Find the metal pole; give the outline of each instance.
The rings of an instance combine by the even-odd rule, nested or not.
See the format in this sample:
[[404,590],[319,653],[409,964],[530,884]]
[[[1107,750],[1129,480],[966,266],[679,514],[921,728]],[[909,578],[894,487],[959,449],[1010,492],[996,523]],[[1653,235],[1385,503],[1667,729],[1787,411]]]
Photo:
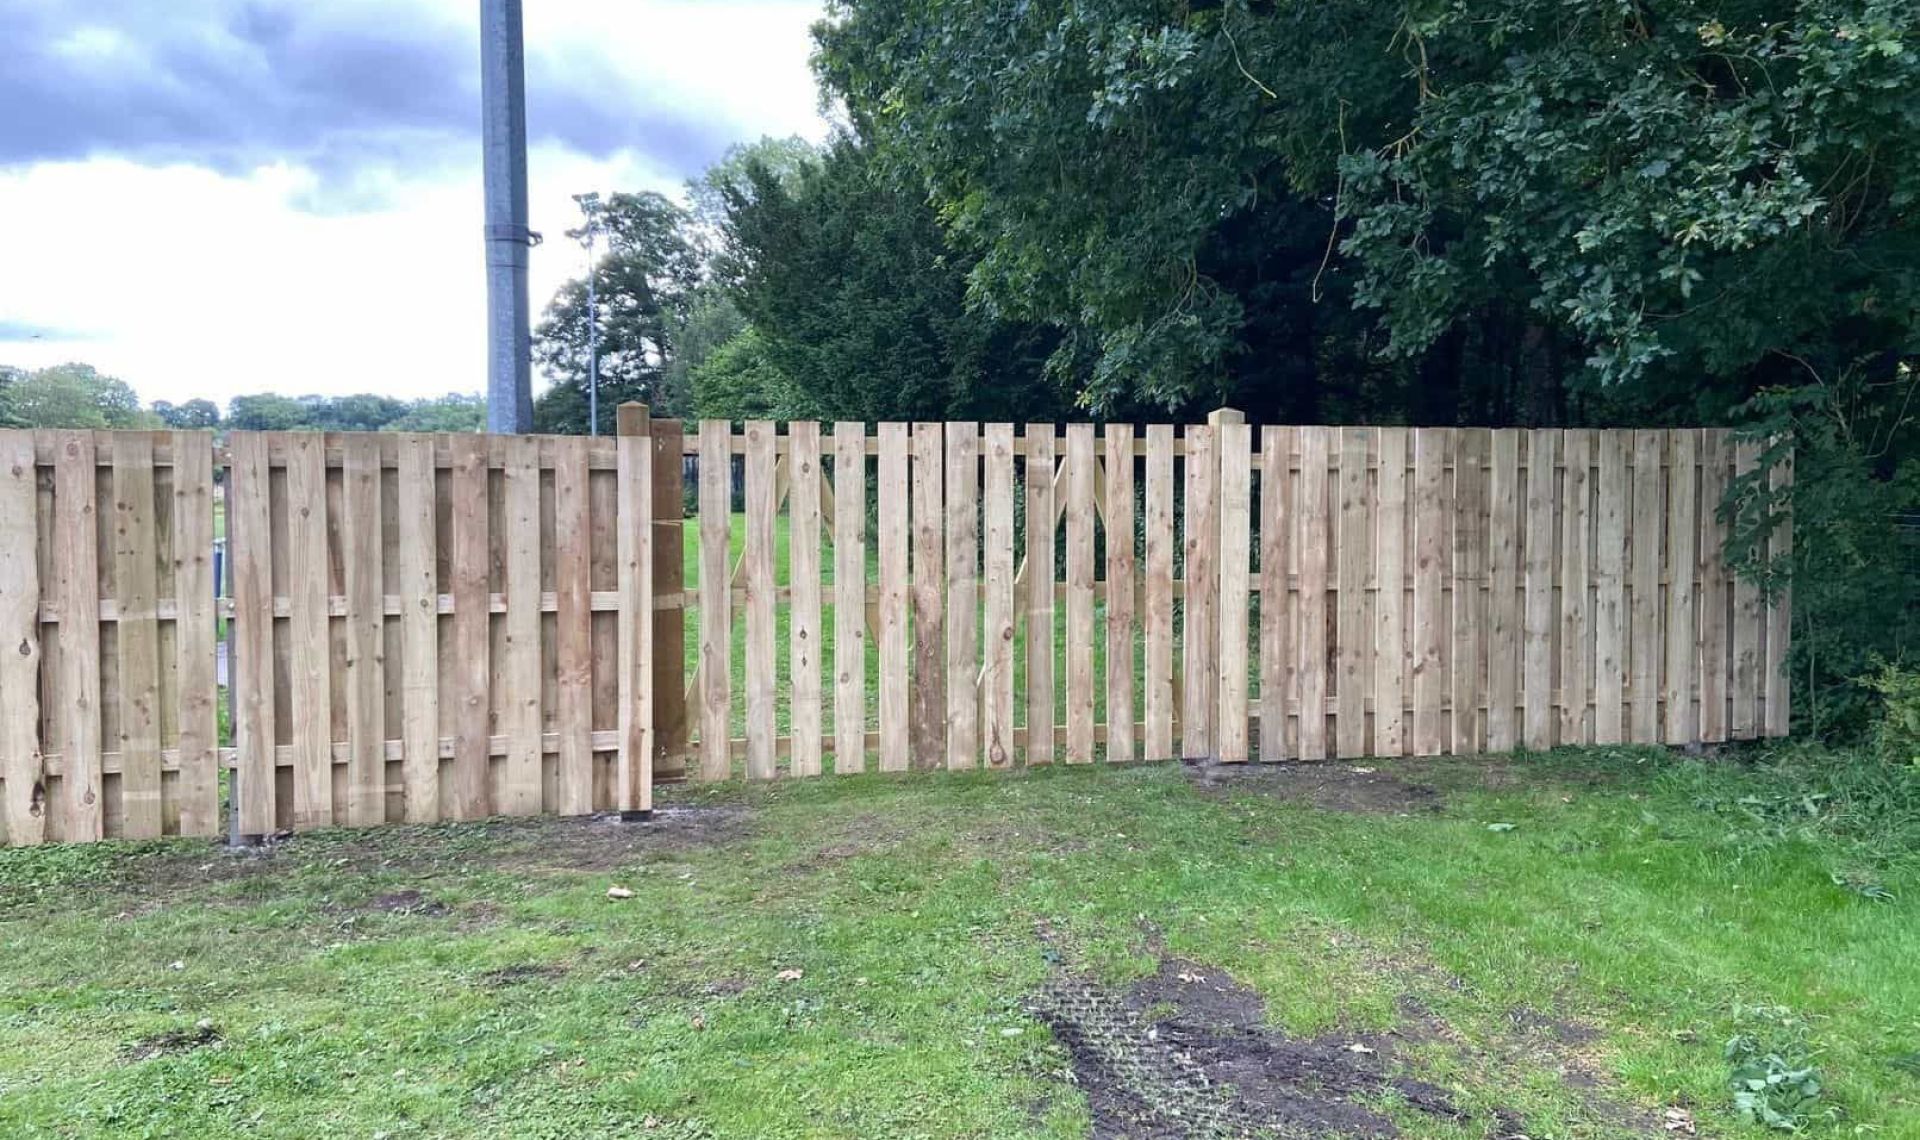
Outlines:
[[532,427],[530,308],[527,252],[539,239],[528,229],[528,204],[522,0],[480,0],[486,255],[488,290],[488,431],[496,433],[523,433]]

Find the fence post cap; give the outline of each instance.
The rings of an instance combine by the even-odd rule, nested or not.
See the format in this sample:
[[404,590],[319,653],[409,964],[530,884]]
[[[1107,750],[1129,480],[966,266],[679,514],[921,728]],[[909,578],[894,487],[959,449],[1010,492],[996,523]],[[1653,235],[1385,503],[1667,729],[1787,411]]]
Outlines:
[[1223,407],[1210,413],[1207,418],[1207,423],[1211,426],[1218,426],[1226,424],[1246,424],[1246,417],[1243,411],[1227,407]]
[[636,402],[628,402],[620,404],[617,411],[617,434],[622,436],[647,435],[650,430],[650,410],[647,404]]

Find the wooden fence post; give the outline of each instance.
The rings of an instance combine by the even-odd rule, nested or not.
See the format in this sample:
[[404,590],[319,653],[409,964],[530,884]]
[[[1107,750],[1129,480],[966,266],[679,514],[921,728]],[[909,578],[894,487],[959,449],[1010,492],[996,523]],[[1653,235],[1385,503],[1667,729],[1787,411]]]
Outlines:
[[651,815],[654,754],[655,661],[653,484],[655,469],[648,408],[642,404],[621,404],[617,414],[617,564],[619,603],[619,747],[615,783],[616,805],[624,820],[645,819]]
[[671,606],[655,610],[653,631],[655,778],[680,778],[686,774],[689,747],[685,654],[685,532],[684,423],[679,420],[657,420],[649,422],[653,459],[653,570],[653,594],[657,608],[663,599],[673,599]]

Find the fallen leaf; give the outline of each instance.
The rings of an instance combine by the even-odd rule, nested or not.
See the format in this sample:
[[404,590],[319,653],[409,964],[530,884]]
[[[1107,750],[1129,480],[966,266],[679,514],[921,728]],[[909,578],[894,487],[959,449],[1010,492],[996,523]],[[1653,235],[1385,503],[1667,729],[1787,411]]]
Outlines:
[[1695,1123],[1688,1109],[1676,1108],[1667,1108],[1664,1113],[1664,1127],[1667,1132],[1690,1136],[1696,1134]]
[[1375,1049],[1363,1043],[1356,1042],[1346,1046],[1346,1050],[1352,1053],[1370,1055],[1377,1053]]
[[1516,829],[1517,825],[1509,822],[1497,822],[1488,824],[1486,829],[1491,832],[1508,832]]
[[694,1012],[690,1018],[690,1023],[693,1029],[700,1032],[706,1028],[706,1020],[701,1012]]
[[776,975],[776,979],[780,981],[796,981],[801,980],[804,976],[804,972],[799,969],[790,969],[780,970]]
[[626,887],[620,886],[613,886],[608,889],[607,894],[607,898],[614,900],[626,900],[634,897],[634,892]]

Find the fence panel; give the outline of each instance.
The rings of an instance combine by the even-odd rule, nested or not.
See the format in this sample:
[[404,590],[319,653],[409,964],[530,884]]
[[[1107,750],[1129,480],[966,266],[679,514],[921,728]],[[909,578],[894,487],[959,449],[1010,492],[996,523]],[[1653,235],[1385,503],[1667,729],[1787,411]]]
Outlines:
[[[1195,426],[890,424],[795,425],[703,423],[696,435],[629,408],[613,441],[519,437],[233,433],[222,452],[195,433],[0,432],[0,531],[33,537],[0,551],[0,663],[0,819],[7,844],[217,832],[221,765],[231,770],[234,822],[242,836],[326,826],[649,808],[655,776],[778,778],[865,770],[870,749],[884,771],[1204,756],[1229,761],[1441,753],[1576,743],[1713,741],[1787,731],[1789,609],[1725,570],[1717,502],[1731,479],[1761,462],[1761,449],[1720,432],[1248,427],[1232,414]],[[232,557],[228,670],[219,671],[211,547],[224,536]],[[228,681],[235,746],[219,748],[215,704],[219,678]],[[681,525],[682,475],[695,466],[701,509],[693,531]],[[687,534],[699,543],[697,586],[680,572]]]

